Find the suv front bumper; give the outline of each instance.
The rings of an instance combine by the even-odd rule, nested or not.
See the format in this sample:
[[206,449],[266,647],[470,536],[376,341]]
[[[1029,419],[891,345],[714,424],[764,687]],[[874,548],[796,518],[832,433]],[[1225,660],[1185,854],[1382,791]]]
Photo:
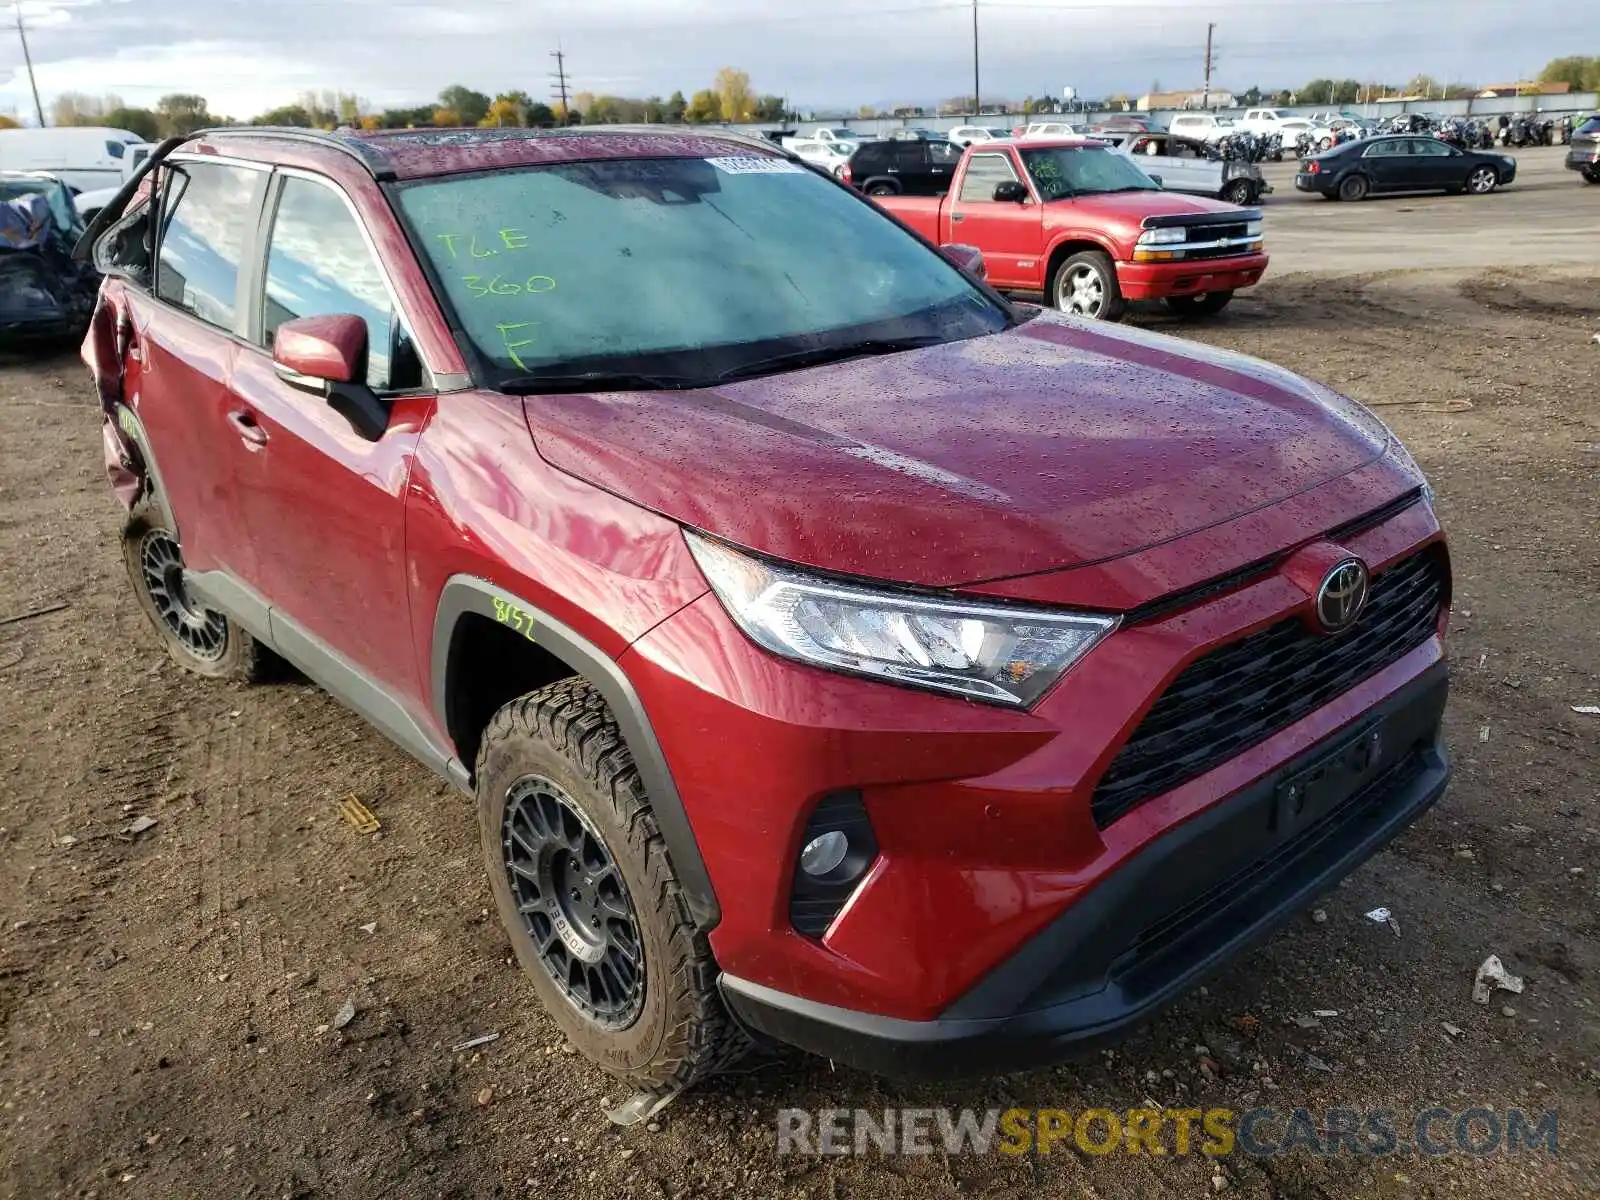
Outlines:
[[1098,884],[932,1021],[906,1020],[823,1004],[724,974],[720,983],[729,1006],[749,1028],[843,1063],[885,1075],[936,1078],[1038,1067],[1119,1037],[1266,935],[1384,846],[1444,794],[1451,770],[1439,736],[1448,685],[1448,667],[1440,661],[1348,727],[1157,839]]

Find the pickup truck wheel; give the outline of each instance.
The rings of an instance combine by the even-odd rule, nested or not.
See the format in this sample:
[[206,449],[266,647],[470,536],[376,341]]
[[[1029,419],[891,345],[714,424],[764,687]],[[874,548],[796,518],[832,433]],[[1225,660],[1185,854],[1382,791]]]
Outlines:
[[1060,265],[1052,282],[1050,295],[1057,309],[1067,314],[1107,321],[1119,321],[1126,309],[1112,260],[1103,251],[1083,251],[1069,257]]
[[1349,175],[1339,184],[1338,193],[1340,201],[1357,202],[1364,200],[1370,192],[1370,184],[1366,177],[1361,175]]
[[1216,315],[1226,308],[1233,298],[1235,292],[1226,290],[1187,296],[1167,297],[1166,303],[1170,310],[1181,317],[1189,318]]
[[206,607],[190,594],[185,584],[182,550],[176,536],[148,503],[136,509],[121,535],[124,563],[138,600],[171,658],[182,668],[204,677],[259,681],[275,676],[281,661],[223,614]]
[[480,833],[495,902],[518,958],[549,1014],[579,1051],[628,1084],[652,1094],[676,1090],[712,1073],[743,1053],[749,1043],[724,1006],[716,987],[717,968],[704,933],[696,929],[635,763],[603,698],[587,681],[571,677],[513,700],[495,714],[483,736],[475,770]]
[[1226,202],[1240,206],[1247,206],[1254,202],[1256,189],[1254,183],[1248,179],[1240,178],[1229,182],[1222,190],[1221,197]]

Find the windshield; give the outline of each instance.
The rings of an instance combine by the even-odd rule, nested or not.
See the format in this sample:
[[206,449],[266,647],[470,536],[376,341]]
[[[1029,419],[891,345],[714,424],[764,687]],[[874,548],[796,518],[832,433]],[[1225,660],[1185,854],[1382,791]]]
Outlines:
[[399,187],[399,202],[416,242],[490,386],[503,386],[529,374],[639,373],[695,387],[774,358],[871,342],[953,341],[1004,329],[1012,314],[943,258],[861,199],[786,159],[763,155],[750,157],[604,160],[422,181]]
[[1044,201],[1068,199],[1083,195],[1158,189],[1154,181],[1126,157],[1102,146],[1087,147],[1062,147],[1022,150],[1022,159]]
[[1585,135],[1593,135],[1600,134],[1600,114],[1589,118],[1582,123],[1575,131],[1575,133]]
[[858,136],[853,131],[841,128],[827,131],[833,138],[843,140],[857,140]]

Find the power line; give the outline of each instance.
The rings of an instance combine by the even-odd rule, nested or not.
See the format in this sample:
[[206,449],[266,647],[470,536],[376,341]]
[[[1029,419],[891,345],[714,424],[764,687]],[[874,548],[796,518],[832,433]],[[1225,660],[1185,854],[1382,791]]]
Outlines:
[[558,47],[556,51],[551,52],[551,57],[555,59],[557,68],[551,77],[556,83],[561,107],[561,120],[563,125],[571,124],[570,111],[568,100],[568,82],[564,67],[564,51]]
[[45,120],[26,35],[19,0],[15,0],[16,24],[35,105],[38,122],[42,129],[45,125]]

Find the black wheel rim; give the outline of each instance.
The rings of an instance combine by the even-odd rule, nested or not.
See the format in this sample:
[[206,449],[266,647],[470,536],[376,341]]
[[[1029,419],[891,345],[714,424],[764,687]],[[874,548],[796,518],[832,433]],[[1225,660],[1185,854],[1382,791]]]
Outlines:
[[139,554],[141,578],[162,625],[171,637],[191,656],[202,661],[217,661],[227,649],[227,627],[225,618],[194,600],[186,590],[181,547],[168,531],[156,529],[146,533],[140,543]]
[[638,1018],[644,1001],[645,967],[638,922],[624,879],[607,847],[566,792],[544,777],[524,777],[508,789],[501,834],[507,878],[520,920],[549,976],[568,1001],[595,1024],[609,1031],[628,1027]]

